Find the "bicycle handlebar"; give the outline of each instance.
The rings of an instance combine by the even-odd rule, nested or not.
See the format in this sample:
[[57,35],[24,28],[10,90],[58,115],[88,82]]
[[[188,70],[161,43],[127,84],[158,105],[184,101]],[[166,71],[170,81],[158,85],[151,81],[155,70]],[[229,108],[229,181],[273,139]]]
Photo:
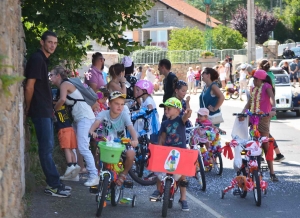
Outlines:
[[247,114],[249,113],[233,113],[233,116],[243,117],[252,116],[265,117],[269,116],[269,113],[262,114],[256,113]]

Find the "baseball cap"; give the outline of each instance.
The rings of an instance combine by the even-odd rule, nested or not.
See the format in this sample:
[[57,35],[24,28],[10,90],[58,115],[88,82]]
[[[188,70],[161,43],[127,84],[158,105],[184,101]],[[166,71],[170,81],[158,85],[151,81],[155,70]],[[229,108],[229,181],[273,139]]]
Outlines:
[[209,110],[206,108],[201,108],[197,111],[197,115],[198,114],[205,116],[209,116]]
[[255,71],[255,72],[253,77],[261,80],[265,80],[267,76],[267,73],[263,70],[260,69],[260,70]]
[[114,100],[112,99],[121,98],[126,99],[126,94],[124,94],[118,91],[115,91],[111,93],[109,97],[109,101]]
[[168,99],[165,101],[166,102],[160,104],[159,107],[165,107],[165,106],[169,107],[173,107],[177,108],[181,110],[182,109],[182,105],[180,101],[181,100],[176,99],[178,98],[172,97]]

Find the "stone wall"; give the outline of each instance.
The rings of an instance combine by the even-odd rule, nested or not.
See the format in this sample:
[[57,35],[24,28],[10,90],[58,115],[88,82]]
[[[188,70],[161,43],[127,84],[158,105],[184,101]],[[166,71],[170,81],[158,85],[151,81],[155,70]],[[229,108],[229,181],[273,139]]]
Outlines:
[[[2,89],[4,85],[0,81],[0,146],[0,217],[14,218],[15,217],[23,217],[23,211],[22,198],[25,192],[24,171],[24,141],[23,108],[23,89],[20,82],[9,87],[10,96],[5,96]],[[12,65],[14,68],[5,68],[0,69],[0,75],[6,74],[13,75],[23,75],[23,67],[25,46],[24,41],[24,34],[21,19],[21,4],[20,0],[0,0],[0,55],[5,55],[6,57],[2,64]]]

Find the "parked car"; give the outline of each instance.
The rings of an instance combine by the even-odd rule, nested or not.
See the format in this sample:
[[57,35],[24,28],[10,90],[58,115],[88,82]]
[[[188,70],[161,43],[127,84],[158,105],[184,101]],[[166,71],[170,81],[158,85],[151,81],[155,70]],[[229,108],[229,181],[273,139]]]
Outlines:
[[300,47],[296,47],[289,49],[295,53],[295,58],[300,58]]
[[274,73],[275,77],[275,92],[276,110],[278,111],[285,112],[289,111],[296,112],[296,116],[300,116],[300,95],[296,93],[293,93],[293,91],[288,73],[284,70],[277,69],[271,68],[270,70]]

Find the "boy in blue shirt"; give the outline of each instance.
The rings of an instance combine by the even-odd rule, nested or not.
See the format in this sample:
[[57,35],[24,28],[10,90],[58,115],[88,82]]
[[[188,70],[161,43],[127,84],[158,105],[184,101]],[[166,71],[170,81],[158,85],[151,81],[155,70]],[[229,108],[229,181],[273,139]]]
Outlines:
[[[181,101],[174,97],[168,99],[163,103],[158,106],[165,108],[165,114],[167,118],[166,120],[162,122],[161,127],[159,134],[159,139],[158,144],[160,145],[176,147],[182,148],[186,148],[186,142],[185,125],[186,121],[191,117],[192,110],[187,108],[183,116],[179,116],[182,109]],[[183,211],[190,211],[186,199],[186,191],[187,181],[185,177],[186,176],[174,175],[175,181],[179,180],[180,192],[180,198],[179,202],[181,205]],[[157,200],[160,196],[161,182],[158,178],[157,183],[157,188],[154,192],[149,198]]]

